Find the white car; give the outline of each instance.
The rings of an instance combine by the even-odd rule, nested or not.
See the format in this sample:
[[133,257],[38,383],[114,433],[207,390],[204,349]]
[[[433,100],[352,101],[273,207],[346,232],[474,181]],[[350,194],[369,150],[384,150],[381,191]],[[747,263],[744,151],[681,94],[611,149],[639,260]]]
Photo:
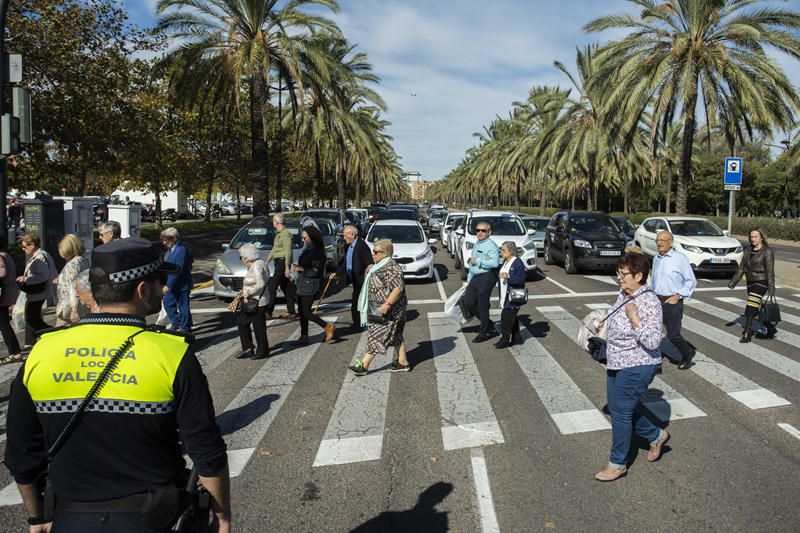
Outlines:
[[[455,221],[452,228],[448,233],[448,251],[451,257],[457,260],[460,254],[461,244],[463,240],[463,232],[459,234],[458,230],[463,228],[466,217],[466,214],[463,217]],[[456,264],[456,268],[458,268],[458,264]]]
[[463,219],[466,213],[459,211],[452,212],[449,212],[442,223],[440,231],[441,242],[443,247],[449,250],[449,235],[453,228],[453,227],[457,220]]
[[729,236],[708,219],[698,217],[664,216],[648,218],[638,227],[634,235],[634,243],[649,255],[654,256],[658,253],[655,241],[657,232],[664,230],[670,231],[673,235],[673,247],[686,255],[694,271],[700,273],[722,272],[729,273],[735,272],[743,258],[743,247],[739,241]]
[[390,219],[390,220],[377,220],[370,228],[366,238],[367,245],[372,249],[376,240],[383,239],[391,239],[394,248],[393,257],[403,270],[404,278],[415,279],[434,279],[434,255],[429,245],[437,243],[437,239],[427,239],[422,227],[418,222],[409,220]]
[[467,262],[471,255],[472,249],[477,241],[476,229],[477,223],[488,223],[492,230],[490,238],[499,246],[508,241],[512,241],[516,244],[518,257],[522,260],[528,273],[537,269],[537,248],[531,237],[536,232],[526,228],[517,215],[513,213],[504,211],[492,211],[476,210],[467,213],[462,226],[455,232],[463,237],[456,258],[456,268],[461,270],[461,279],[466,281],[468,273]]

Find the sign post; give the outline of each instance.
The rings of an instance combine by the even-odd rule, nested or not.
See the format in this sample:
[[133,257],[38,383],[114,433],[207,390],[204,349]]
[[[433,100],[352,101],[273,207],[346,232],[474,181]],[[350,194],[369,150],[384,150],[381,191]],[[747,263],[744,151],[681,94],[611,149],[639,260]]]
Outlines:
[[724,181],[724,190],[729,191],[729,202],[728,225],[727,230],[730,235],[732,232],[732,219],[734,214],[735,204],[735,191],[741,190],[742,180],[742,158],[732,157],[725,158]]

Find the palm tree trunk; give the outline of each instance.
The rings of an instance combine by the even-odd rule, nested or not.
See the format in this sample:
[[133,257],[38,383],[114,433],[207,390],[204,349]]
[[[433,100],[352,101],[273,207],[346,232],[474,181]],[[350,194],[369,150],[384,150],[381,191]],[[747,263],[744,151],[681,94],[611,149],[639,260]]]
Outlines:
[[684,105],[684,110],[685,114],[683,131],[681,165],[681,170],[678,178],[676,196],[676,213],[682,215],[686,214],[687,210],[688,190],[688,186],[691,174],[691,169],[693,150],[693,142],[695,131],[695,109],[698,97],[697,79],[694,79],[692,89]]
[[377,189],[377,179],[376,172],[377,171],[373,170],[371,175],[370,184],[370,200],[373,205],[378,202]]
[[547,204],[548,184],[549,173],[545,172],[542,177],[542,189],[540,197],[539,214],[541,216],[545,216],[546,208]]
[[627,172],[623,178],[624,182],[624,199],[623,212],[627,215],[629,212],[629,178]]
[[519,212],[520,210],[520,206],[521,184],[521,180],[519,175],[518,173],[516,177],[515,190],[515,199],[516,211]]
[[593,201],[593,196],[595,193],[595,184],[596,176],[595,159],[595,155],[590,155],[589,158],[588,179],[587,188],[587,210],[590,211],[594,210],[595,204]]
[[667,214],[671,214],[672,194],[672,180],[673,174],[671,165],[667,165],[666,188],[666,202],[665,211]]
[[361,170],[359,169],[356,181],[355,182],[355,195],[354,199],[355,207],[360,208],[361,206]]
[[214,169],[210,168],[208,172],[208,177],[206,185],[206,192],[205,196],[206,204],[206,211],[204,217],[205,222],[210,222],[212,213],[212,192],[214,180],[216,173]]
[[257,70],[250,80],[250,113],[251,146],[253,198],[254,196],[253,211],[254,216],[269,213],[269,190],[268,161],[263,114],[263,110],[265,83],[263,71]]
[[320,150],[318,144],[315,149],[315,172],[312,187],[312,205],[315,207],[321,207],[320,200],[320,188],[322,181],[322,172]]
[[346,186],[347,169],[343,167],[337,179],[337,204],[338,209],[346,209],[345,184]]
[[282,211],[282,193],[283,171],[283,149],[282,138],[283,134],[282,129],[282,92],[281,88],[282,78],[279,73],[278,80],[278,118],[277,145],[276,151],[277,163],[276,196],[276,211]]

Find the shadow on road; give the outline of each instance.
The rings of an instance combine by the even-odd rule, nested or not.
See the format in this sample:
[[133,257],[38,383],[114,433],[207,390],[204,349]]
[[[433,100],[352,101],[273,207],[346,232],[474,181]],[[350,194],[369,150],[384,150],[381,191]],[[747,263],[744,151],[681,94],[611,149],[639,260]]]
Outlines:
[[448,512],[438,512],[435,507],[445,499],[453,490],[453,484],[445,482],[439,482],[432,485],[420,494],[416,505],[411,509],[404,511],[390,511],[384,512],[352,530],[351,533],[355,533],[423,531],[431,533],[445,532],[449,530]]
[[217,417],[217,421],[223,436],[236,432],[238,430],[246,427],[268,411],[272,402],[276,401],[280,396],[276,394],[268,394],[257,398],[249,403],[237,408],[224,412]]
[[417,365],[434,357],[433,343],[436,342],[437,350],[436,356],[445,355],[455,349],[455,336],[449,336],[433,341],[426,341],[418,343],[417,347],[407,352],[407,356],[412,365]]
[[527,328],[533,337],[538,338],[545,338],[551,329],[549,322],[544,321],[532,322],[530,316],[526,315],[520,315],[519,318],[520,323],[523,328]]

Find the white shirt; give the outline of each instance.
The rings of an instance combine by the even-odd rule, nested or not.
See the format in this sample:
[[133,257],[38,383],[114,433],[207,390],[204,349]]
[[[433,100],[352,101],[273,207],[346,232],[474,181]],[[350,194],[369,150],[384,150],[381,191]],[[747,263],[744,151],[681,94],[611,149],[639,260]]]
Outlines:
[[[505,301],[508,287],[508,279],[500,279],[500,293],[499,308],[502,309]],[[503,273],[509,274],[511,266],[514,261],[514,257],[509,260],[504,262],[500,270],[501,275]]]

